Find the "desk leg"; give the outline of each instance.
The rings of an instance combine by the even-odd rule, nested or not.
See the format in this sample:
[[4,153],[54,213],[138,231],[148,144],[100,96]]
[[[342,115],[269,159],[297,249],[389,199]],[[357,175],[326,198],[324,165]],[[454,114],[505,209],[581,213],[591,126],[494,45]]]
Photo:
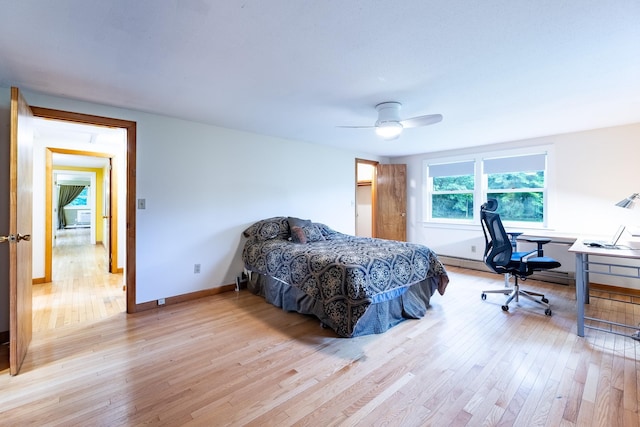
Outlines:
[[588,270],[589,270],[588,266],[589,262],[589,254],[582,254],[583,258],[583,262],[582,263],[583,267],[582,269],[583,273],[584,289],[585,290],[584,297],[585,304],[590,304],[590,279]]
[[576,296],[577,318],[577,335],[584,338],[584,322],[585,290],[586,288],[585,283],[585,255],[581,253],[576,253]]

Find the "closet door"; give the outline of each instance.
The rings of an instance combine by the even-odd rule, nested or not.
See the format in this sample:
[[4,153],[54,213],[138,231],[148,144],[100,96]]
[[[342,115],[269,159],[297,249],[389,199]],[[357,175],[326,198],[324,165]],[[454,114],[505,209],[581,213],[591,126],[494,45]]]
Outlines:
[[376,169],[375,191],[376,193],[375,237],[392,240],[406,241],[406,211],[407,207],[406,196],[406,164],[377,164]]

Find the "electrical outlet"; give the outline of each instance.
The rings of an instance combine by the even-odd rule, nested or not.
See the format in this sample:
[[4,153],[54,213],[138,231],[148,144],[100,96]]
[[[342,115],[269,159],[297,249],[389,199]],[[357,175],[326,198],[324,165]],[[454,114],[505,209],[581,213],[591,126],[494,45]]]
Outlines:
[[201,270],[201,265],[199,264],[194,264],[194,274],[199,274]]
[[474,253],[476,252],[476,247],[477,246],[473,245],[471,247],[471,252]]
[[165,298],[161,298],[157,300],[157,304],[160,305],[164,305],[165,303]]

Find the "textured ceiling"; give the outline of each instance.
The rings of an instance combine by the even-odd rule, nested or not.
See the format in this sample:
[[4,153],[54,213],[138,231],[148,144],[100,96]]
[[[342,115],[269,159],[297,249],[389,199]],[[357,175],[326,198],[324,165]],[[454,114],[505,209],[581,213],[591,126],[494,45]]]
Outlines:
[[[640,4],[639,0],[490,0],[375,0],[275,0],[215,1],[193,0],[28,1],[0,0],[0,85],[187,119],[266,135],[335,146],[390,156],[445,150],[595,128],[640,122]],[[372,125],[376,119],[375,104],[386,101],[402,102],[402,118],[437,113],[444,115],[442,123],[422,128],[406,129],[398,141],[380,141],[371,129],[343,129],[338,125]]]

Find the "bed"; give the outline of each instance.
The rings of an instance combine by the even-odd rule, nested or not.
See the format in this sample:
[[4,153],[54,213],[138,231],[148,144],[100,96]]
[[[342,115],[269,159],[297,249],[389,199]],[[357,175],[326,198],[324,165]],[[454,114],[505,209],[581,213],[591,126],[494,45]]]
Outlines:
[[242,255],[245,268],[249,273],[248,289],[255,294],[260,295],[268,302],[285,310],[316,316],[324,325],[333,329],[341,337],[352,337],[383,332],[406,319],[424,317],[431,297],[437,291],[443,296],[449,280],[445,268],[432,250],[423,245],[381,239],[357,237],[338,232],[323,224],[292,217],[273,217],[256,222],[242,232],[246,239]]

